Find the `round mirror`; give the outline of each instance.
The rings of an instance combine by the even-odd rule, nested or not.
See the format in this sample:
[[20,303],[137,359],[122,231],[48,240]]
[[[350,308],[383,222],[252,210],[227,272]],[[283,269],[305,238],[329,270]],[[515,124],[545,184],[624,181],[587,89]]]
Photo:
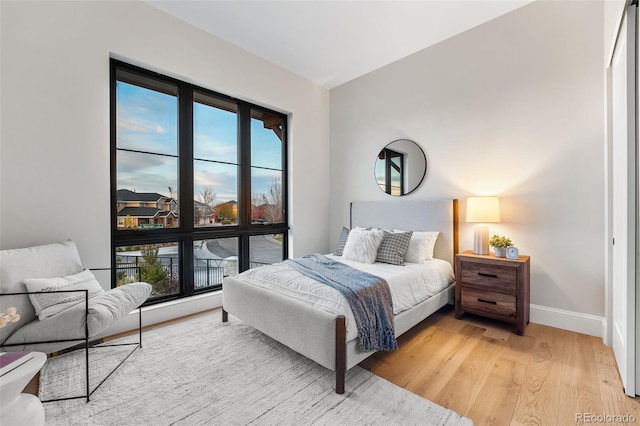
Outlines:
[[408,194],[415,190],[421,183],[426,175],[427,165],[426,157],[421,147],[411,140],[403,139],[399,139],[390,143],[383,148],[378,155],[375,165],[375,178],[378,185],[385,193],[396,196],[400,196]]

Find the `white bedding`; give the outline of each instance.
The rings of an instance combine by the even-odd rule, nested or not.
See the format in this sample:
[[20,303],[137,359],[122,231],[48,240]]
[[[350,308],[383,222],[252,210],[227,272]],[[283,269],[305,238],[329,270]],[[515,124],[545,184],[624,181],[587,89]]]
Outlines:
[[[444,289],[454,281],[454,273],[451,264],[441,259],[435,259],[421,263],[407,263],[403,266],[399,266],[382,263],[368,264],[347,260],[339,256],[327,255],[332,259],[380,277],[385,279],[389,285],[392,297],[394,315],[410,308]],[[270,289],[336,315],[345,315],[347,322],[347,341],[351,340],[357,337],[354,317],[346,299],[336,290],[303,275],[285,263],[279,263],[263,267],[252,269],[241,274],[238,278],[257,286]]]

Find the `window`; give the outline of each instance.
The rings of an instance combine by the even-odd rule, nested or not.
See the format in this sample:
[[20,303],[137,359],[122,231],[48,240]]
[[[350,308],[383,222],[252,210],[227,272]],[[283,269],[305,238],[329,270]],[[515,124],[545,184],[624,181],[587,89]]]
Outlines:
[[111,59],[112,265],[113,287],[140,280],[148,282],[154,287],[149,303],[190,296],[202,292],[220,289],[224,277],[255,267],[280,261],[286,257],[288,235],[286,171],[287,115]]
[[238,152],[238,121],[237,104],[216,98],[201,92],[195,92],[193,107],[193,129],[194,133],[193,148],[194,194],[194,227],[234,226],[238,224],[238,186],[240,167]]
[[379,187],[388,194],[395,195],[401,195],[405,194],[404,187],[405,174],[404,161],[404,156],[402,153],[386,148],[384,148],[380,153],[378,159],[384,161],[376,161],[376,177]]

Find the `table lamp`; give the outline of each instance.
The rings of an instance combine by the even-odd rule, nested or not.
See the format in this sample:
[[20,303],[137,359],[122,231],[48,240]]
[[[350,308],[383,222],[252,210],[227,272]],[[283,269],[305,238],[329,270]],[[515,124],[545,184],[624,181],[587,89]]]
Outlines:
[[495,223],[500,221],[499,197],[471,197],[467,198],[466,213],[466,223],[477,223],[474,229],[474,244],[473,253],[485,255],[489,253],[489,229],[487,223]]

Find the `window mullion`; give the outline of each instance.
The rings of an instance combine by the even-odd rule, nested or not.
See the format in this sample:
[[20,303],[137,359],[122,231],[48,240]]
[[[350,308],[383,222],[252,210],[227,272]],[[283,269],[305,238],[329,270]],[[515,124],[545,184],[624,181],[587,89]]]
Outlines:
[[243,103],[239,103],[238,110],[239,140],[240,172],[239,205],[241,209],[241,217],[239,221],[240,228],[248,229],[251,222],[251,110],[249,105]]
[[186,296],[193,294],[194,290],[194,281],[193,240],[192,235],[194,228],[194,211],[193,146],[193,90],[188,84],[180,84],[178,95],[179,108],[178,117],[179,151],[179,184],[180,228],[186,236],[181,240],[181,274],[183,286],[183,291]]
[[[238,104],[238,129],[239,151],[240,176],[239,183],[239,225],[241,229],[249,229],[251,222],[251,109],[249,105],[240,101]],[[239,264],[240,272],[249,269],[250,264],[249,237],[245,234],[241,239],[239,247]]]
[[287,117],[283,117],[282,150],[282,163],[283,169],[282,192],[282,204],[284,224],[284,228],[283,232],[284,236],[283,241],[283,250],[282,255],[283,259],[287,259],[289,254],[288,245],[289,219],[289,206],[288,201],[289,197],[288,172],[288,121]]

